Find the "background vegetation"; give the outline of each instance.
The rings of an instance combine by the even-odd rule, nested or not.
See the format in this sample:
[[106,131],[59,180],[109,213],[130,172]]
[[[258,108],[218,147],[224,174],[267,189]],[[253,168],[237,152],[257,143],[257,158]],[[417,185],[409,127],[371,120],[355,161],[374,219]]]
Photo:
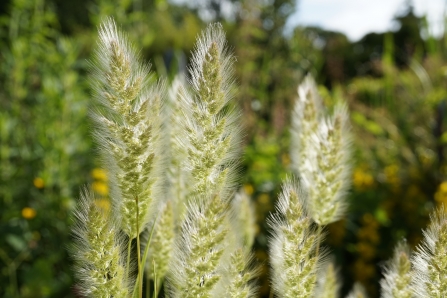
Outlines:
[[96,27],[104,16],[113,16],[147,59],[151,61],[157,74],[172,79],[179,72],[184,72],[197,34],[208,21],[222,21],[237,59],[238,101],[244,113],[245,149],[240,184],[256,203],[257,233],[254,249],[263,270],[259,280],[261,297],[269,297],[266,216],[271,212],[282,180],[289,171],[289,112],[296,96],[296,86],[308,71],[317,78],[326,104],[330,107],[339,96],[348,100],[355,137],[355,156],[348,218],[328,226],[327,242],[336,254],[343,278],[343,293],[347,292],[356,280],[365,285],[372,298],[377,296],[382,262],[391,256],[394,245],[404,236],[413,247],[421,240],[421,229],[426,227],[429,212],[436,206],[447,203],[447,165],[445,156],[447,99],[447,39],[431,37],[425,17],[415,15],[410,4],[395,20],[397,29],[383,34],[370,33],[357,42],[351,42],[343,34],[312,27],[298,27],[285,34],[285,23],[295,6],[294,0],[273,0],[268,2],[253,0],[227,1],[231,14],[218,0],[197,1],[195,5],[186,6],[159,0],[85,0],[79,1],[9,0],[0,3],[0,236],[0,297],[77,297],[67,251],[71,238],[72,213],[81,186],[89,182],[107,205],[107,174],[97,167],[96,153],[93,149],[87,114],[90,103],[90,92],[88,84],[88,60],[96,40]]

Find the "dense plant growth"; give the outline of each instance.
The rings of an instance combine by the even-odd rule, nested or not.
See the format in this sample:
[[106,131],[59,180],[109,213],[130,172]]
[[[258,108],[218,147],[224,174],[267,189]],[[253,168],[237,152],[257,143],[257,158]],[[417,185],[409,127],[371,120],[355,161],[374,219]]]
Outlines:
[[[445,99],[447,95],[445,81],[445,39],[431,36],[425,20],[408,9],[395,19],[400,28],[383,34],[369,34],[357,42],[349,41],[343,34],[312,27],[298,27],[284,33],[284,24],[294,5],[291,0],[275,0],[268,3],[249,0],[238,1],[234,16],[229,18],[210,1],[203,6],[187,7],[163,1],[136,1],[81,0],[78,5],[58,1],[11,0],[0,3],[0,230],[3,236],[0,240],[0,295],[8,297],[78,297],[81,291],[73,279],[72,264],[66,249],[74,240],[68,235],[73,225],[73,211],[79,201],[79,188],[88,183],[94,191],[83,191],[82,197],[93,197],[100,213],[114,212],[119,208],[110,201],[116,194],[116,179],[95,156],[98,150],[92,149],[91,133],[98,124],[87,121],[87,112],[92,106],[88,61],[98,39],[94,29],[105,16],[112,15],[140,51],[153,64],[148,86],[160,87],[163,143],[162,182],[152,188],[160,200],[150,210],[164,216],[149,215],[161,228],[141,233],[140,246],[144,249],[152,231],[152,236],[146,259],[145,278],[157,281],[157,290],[163,295],[161,276],[168,274],[171,240],[179,233],[187,205],[170,200],[175,194],[183,201],[190,201],[194,189],[191,178],[177,180],[190,172],[191,168],[178,166],[188,156],[185,140],[170,137],[185,134],[184,98],[193,96],[195,91],[182,94],[178,89],[184,89],[186,67],[197,34],[204,25],[203,19],[216,18],[222,22],[236,58],[232,101],[224,112],[241,110],[239,126],[242,131],[234,158],[240,161],[234,187],[242,187],[228,205],[231,218],[226,237],[236,230],[240,232],[237,242],[253,249],[258,297],[269,297],[272,277],[269,252],[272,246],[270,221],[278,194],[292,188],[281,185],[291,173],[298,175],[296,141],[289,125],[296,102],[296,84],[310,80],[303,77],[307,73],[313,74],[328,123],[341,98],[349,105],[352,140],[350,163],[352,173],[346,175],[347,196],[341,201],[346,209],[339,220],[327,225],[320,247],[329,247],[331,262],[320,268],[327,274],[318,274],[317,282],[334,286],[318,288],[320,294],[336,287],[343,297],[354,288],[359,294],[362,283],[370,297],[378,297],[383,273],[396,265],[382,266],[383,261],[391,258],[397,243],[405,237],[410,250],[417,251],[433,209],[447,203],[447,189],[445,159]],[[95,105],[95,111],[119,122],[106,108]],[[127,251],[127,238],[119,233],[115,241]],[[137,260],[136,240],[132,241],[130,260]],[[131,261],[130,276],[135,276],[138,265]],[[158,76],[168,78],[160,85],[154,84]],[[399,252],[409,252],[401,243]],[[127,266],[127,257],[119,264]],[[248,257],[249,251],[242,250],[242,254]],[[402,265],[406,257],[400,253]],[[110,154],[109,165],[114,163]]]
[[[100,27],[100,40],[93,68],[95,95],[97,102],[93,116],[98,128],[95,135],[111,180],[111,210],[104,210],[90,192],[86,191],[77,212],[76,245],[74,252],[81,295],[95,297],[143,297],[144,273],[148,276],[145,286],[147,297],[158,297],[161,287],[166,297],[252,297],[256,294],[253,282],[256,273],[250,268],[252,259],[245,232],[251,228],[236,225],[243,222],[233,221],[239,211],[230,208],[237,184],[237,173],[239,134],[238,112],[232,104],[232,56],[227,50],[225,37],[220,24],[211,25],[198,37],[186,85],[180,78],[172,87],[170,104],[163,107],[166,92],[162,83],[149,80],[149,68],[142,64],[126,37],[117,29],[114,21],[109,20]],[[327,260],[330,251],[323,246],[324,227],[344,217],[347,205],[345,199],[351,176],[351,136],[347,106],[339,99],[329,116],[312,77],[307,77],[298,89],[298,96],[292,116],[291,137],[292,168],[299,180],[289,179],[283,182],[283,191],[276,203],[277,211],[269,220],[272,231],[269,250],[273,293],[278,297],[337,297],[340,283],[334,271],[334,263]],[[433,217],[431,225],[424,235],[424,241],[412,257],[403,243],[399,245],[381,283],[384,297],[445,297],[445,256],[447,227],[444,208],[440,208]],[[367,295],[358,283],[348,296],[359,297]],[[158,249],[150,249],[155,230]],[[142,234],[148,234],[146,243],[141,243]],[[173,212],[173,204],[184,213]],[[247,212],[241,218],[249,218],[253,212]],[[163,108],[169,116],[163,121]],[[169,192],[172,187],[178,192]],[[167,172],[175,175],[163,176]]]

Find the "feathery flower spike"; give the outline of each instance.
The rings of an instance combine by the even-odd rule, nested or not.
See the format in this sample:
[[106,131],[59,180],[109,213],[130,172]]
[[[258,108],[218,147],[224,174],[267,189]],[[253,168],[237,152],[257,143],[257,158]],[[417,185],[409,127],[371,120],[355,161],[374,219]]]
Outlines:
[[291,147],[292,169],[301,178],[303,186],[310,194],[306,203],[310,215],[315,222],[321,226],[326,225],[341,218],[345,211],[346,205],[343,199],[350,184],[351,167],[349,162],[351,142],[349,131],[349,119],[347,105],[339,102],[335,107],[333,115],[329,117],[325,115],[322,101],[318,94],[314,80],[308,75],[298,89],[299,96],[292,114],[291,137]]
[[75,262],[76,274],[80,282],[79,285],[83,295],[87,297],[128,297],[128,286],[125,274],[124,262],[122,252],[122,242],[118,236],[119,230],[112,218],[110,213],[105,211],[95,203],[95,199],[91,191],[84,190],[81,194],[79,206],[75,214],[77,221],[74,230],[74,234],[76,237],[76,244],[72,251]]
[[222,275],[219,269],[222,257],[228,244],[225,241],[228,231],[226,224],[226,205],[219,196],[215,196],[212,200],[206,203],[193,204],[189,206],[189,213],[183,225],[182,230],[181,239],[176,242],[169,275],[171,287],[170,292],[172,297],[192,298],[203,297],[220,297],[216,292],[216,286],[222,277]]
[[318,125],[324,114],[323,102],[319,95],[315,81],[311,75],[307,75],[302,84],[299,85],[298,90],[298,97],[292,112],[291,131],[291,148],[290,153],[292,164],[292,168],[295,173],[300,173],[304,166],[310,150],[307,146],[312,135],[316,134],[318,129]]
[[226,274],[223,280],[224,290],[228,297],[237,298],[242,298],[255,297],[256,291],[257,290],[254,284],[254,280],[258,274],[258,268],[254,264],[253,256],[251,252],[251,248],[253,244],[255,235],[255,214],[250,196],[249,197],[242,188],[234,197],[231,203],[230,212],[227,219],[231,228],[227,242],[234,244],[227,248],[232,251],[226,270]]
[[233,231],[236,236],[239,243],[248,251],[250,251],[253,245],[255,239],[256,231],[256,219],[254,207],[250,197],[241,189],[235,196],[231,202],[231,208],[230,221]]
[[315,222],[320,225],[325,225],[337,221],[344,215],[346,208],[346,204],[344,198],[350,185],[351,169],[349,160],[351,151],[351,138],[349,132],[347,105],[340,103],[336,105],[333,116],[321,120],[318,126],[318,131],[308,140],[310,144],[307,164],[301,170],[301,178],[309,194],[308,206],[310,215]]
[[[316,255],[316,244],[321,236],[317,234],[311,226],[312,220],[305,213],[303,206],[304,199],[305,194],[301,189],[298,182],[289,179],[283,184],[283,189],[276,206],[277,212],[280,214],[271,218],[269,223],[273,230],[273,236],[270,242],[270,255],[273,274],[272,281],[272,285],[275,293],[280,297],[293,298],[306,297],[313,297],[314,289],[316,285],[318,264],[319,262]],[[323,255],[320,250],[319,259]]]
[[414,296],[413,287],[411,283],[412,281],[410,253],[410,249],[405,241],[400,241],[397,245],[394,251],[393,257],[387,264],[384,269],[384,278],[380,281],[381,289],[381,297],[386,298],[410,298]]
[[220,24],[211,24],[198,38],[190,71],[191,92],[184,90],[180,93],[183,99],[186,136],[183,141],[187,148],[188,157],[185,162],[185,168],[191,172],[191,187],[194,191],[189,196],[187,219],[183,224],[181,238],[176,242],[171,269],[169,274],[171,285],[170,290],[173,297],[224,297],[222,281],[224,268],[223,259],[230,244],[226,241],[229,228],[227,219],[230,195],[233,190],[232,179],[236,162],[238,134],[237,115],[229,106],[230,97],[232,56],[227,53],[225,36]]
[[251,268],[252,256],[246,249],[238,248],[230,257],[230,264],[228,269],[227,278],[227,288],[225,293],[227,293],[227,297],[236,298],[248,298],[255,297],[256,289],[252,282],[257,274],[256,269]]
[[174,217],[172,204],[169,200],[160,211],[159,215],[155,224],[155,229],[150,244],[146,266],[146,270],[150,278],[156,282],[157,282],[158,287],[165,276],[167,272],[172,253],[175,234]]
[[413,282],[416,296],[424,298],[426,297],[435,298],[447,297],[447,217],[445,207],[441,207],[434,212],[431,216],[431,222],[427,230],[424,231],[424,239],[422,245],[420,245],[414,255],[412,262],[414,267],[413,278]]
[[186,89],[182,77],[177,76],[172,83],[169,89],[168,104],[166,104],[166,122],[164,126],[165,134],[168,138],[165,152],[168,156],[167,182],[165,188],[167,191],[167,197],[172,198],[176,230],[178,230],[186,214],[186,206],[189,201],[191,192],[192,192],[190,183],[191,177],[190,173],[187,171],[184,163],[188,158],[188,153],[185,144],[185,136],[187,132],[185,128],[183,117],[184,117],[183,111],[184,105],[191,106],[191,102],[186,103],[181,101],[190,99],[186,94]]
[[316,297],[335,298],[339,297],[339,293],[341,286],[339,280],[338,274],[333,261],[329,261],[323,268],[323,270],[319,273],[318,280],[318,286],[316,290]]
[[123,34],[117,30],[115,23],[110,19],[101,25],[99,34],[100,40],[96,55],[94,74],[95,97],[99,105],[93,113],[93,117],[97,124],[96,138],[102,149],[110,176],[113,204],[116,216],[120,216],[121,228],[131,239],[137,237],[137,226],[141,232],[149,221],[151,206],[154,202],[155,190],[160,174],[159,134],[161,118],[160,112],[163,90],[162,86],[158,85],[147,88],[149,84],[149,66],[143,65],[135,52]]
[[190,84],[192,88],[193,94],[189,95],[183,92],[185,117],[185,126],[187,131],[185,143],[188,147],[188,156],[186,167],[192,174],[194,195],[201,197],[212,195],[217,191],[232,191],[233,185],[232,181],[234,174],[235,162],[239,150],[237,144],[239,140],[239,129],[237,125],[238,114],[228,105],[231,98],[232,74],[232,65],[234,58],[227,52],[225,35],[220,24],[213,24],[208,26],[198,39],[192,59],[192,65],[190,69]]

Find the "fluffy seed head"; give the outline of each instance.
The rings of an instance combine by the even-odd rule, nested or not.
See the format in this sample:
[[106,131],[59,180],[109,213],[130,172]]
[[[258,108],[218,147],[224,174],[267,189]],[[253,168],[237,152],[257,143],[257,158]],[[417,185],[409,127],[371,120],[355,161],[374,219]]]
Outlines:
[[320,241],[319,236],[311,226],[312,220],[307,216],[303,207],[305,193],[301,189],[297,181],[288,180],[284,183],[282,192],[278,200],[276,208],[279,214],[271,218],[269,223],[273,230],[273,236],[270,242],[270,256],[273,274],[272,277],[272,285],[275,293],[281,297],[313,297],[319,263],[316,253],[316,244]]
[[240,190],[233,199],[231,203],[231,209],[230,222],[235,235],[238,239],[238,242],[248,251],[250,251],[255,239],[256,231],[256,220],[254,207],[250,197],[242,190]]
[[411,269],[410,250],[406,242],[402,241],[397,244],[394,252],[393,257],[387,264],[384,269],[384,278],[380,281],[381,289],[381,297],[386,298],[410,298],[414,296],[413,286],[411,283],[412,280]]
[[221,282],[224,275],[223,259],[228,258],[227,248],[227,235],[229,230],[227,217],[229,200],[233,191],[238,145],[238,134],[237,115],[230,103],[232,78],[231,68],[233,57],[227,53],[225,35],[220,24],[212,24],[199,36],[193,55],[189,83],[191,90],[182,90],[181,95],[183,106],[183,126],[186,132],[180,141],[187,149],[187,157],[182,166],[190,173],[190,179],[187,183],[192,191],[188,195],[187,217],[182,227],[180,239],[176,242],[170,274],[172,297],[208,297],[223,296]]
[[447,218],[445,209],[441,207],[434,212],[431,216],[431,222],[427,230],[424,231],[424,239],[422,245],[419,246],[412,260],[414,266],[413,281],[415,292],[418,297],[447,297]]
[[335,266],[333,261],[328,261],[324,266],[319,274],[318,279],[318,284],[315,297],[335,298],[339,297],[339,292],[341,287],[337,270]]
[[226,224],[227,206],[217,194],[211,201],[205,203],[202,201],[194,202],[188,207],[189,213],[182,227],[181,235],[175,244],[172,261],[170,267],[169,279],[171,287],[170,291],[172,297],[212,297],[216,295],[216,286],[222,277],[222,258],[228,245],[226,240],[228,229]]
[[189,82],[192,89],[192,94],[184,93],[184,125],[187,131],[184,142],[188,149],[188,158],[184,166],[191,172],[194,196],[204,197],[214,193],[218,189],[230,193],[233,189],[236,161],[239,150],[238,146],[239,138],[239,129],[237,123],[238,115],[233,107],[228,104],[231,98],[232,73],[231,69],[233,58],[226,49],[225,35],[220,24],[211,24],[198,39],[193,56]]
[[303,82],[298,87],[298,97],[295,103],[295,106],[292,112],[291,131],[291,147],[290,153],[292,164],[292,168],[296,174],[300,172],[306,160],[309,149],[307,149],[310,137],[317,132],[318,126],[319,123],[324,114],[323,103],[321,98],[318,93],[315,81],[311,75],[307,75]]
[[149,220],[151,207],[156,196],[156,192],[161,162],[160,149],[160,112],[163,95],[163,86],[150,84],[149,67],[143,64],[123,34],[118,31],[113,20],[108,20],[100,26],[99,37],[99,45],[97,49],[93,66],[93,75],[95,92],[96,106],[92,116],[97,125],[95,136],[100,146],[107,170],[110,174],[111,196],[113,201],[115,216],[120,217],[121,227],[131,239],[137,236],[137,224],[141,232]]
[[168,103],[165,107],[166,114],[163,127],[166,138],[164,148],[164,152],[167,156],[167,179],[165,188],[166,190],[166,197],[171,198],[173,202],[173,208],[175,220],[176,230],[178,229],[186,214],[186,207],[191,197],[192,190],[191,181],[191,173],[186,169],[185,162],[188,158],[187,146],[185,144],[185,137],[187,133],[184,123],[184,106],[192,106],[190,101],[185,103],[181,100],[189,100],[191,97],[184,95],[187,93],[183,78],[178,76],[173,81],[169,90]]
[[253,280],[256,276],[258,272],[252,265],[253,260],[253,256],[244,248],[238,248],[231,254],[230,259],[229,265],[227,269],[226,280],[225,282],[226,286],[225,292],[227,297],[236,298],[247,298],[256,297],[256,289],[254,285]]
[[83,295],[87,297],[127,297],[128,293],[128,287],[122,251],[122,240],[118,237],[119,231],[116,224],[111,217],[111,214],[102,209],[96,202],[92,191],[84,190],[81,194],[78,210],[75,212],[76,220],[76,225],[74,229],[74,234],[76,238],[76,242],[72,252],[75,263],[76,274],[79,282],[79,286]]
[[175,234],[175,226],[172,202],[168,201],[160,210],[159,215],[155,224],[155,229],[150,244],[148,257],[146,266],[146,270],[149,276],[149,278],[160,284],[159,281],[163,280],[168,270],[168,266],[171,259]]
[[349,159],[351,154],[351,138],[349,133],[348,116],[347,108],[345,104],[340,103],[335,106],[334,114],[330,117],[320,120],[317,133],[313,134],[311,139],[308,140],[310,152],[307,154],[308,158],[301,170],[302,181],[309,193],[308,208],[311,216],[315,222],[321,225],[325,225],[338,220],[344,215],[346,208],[346,204],[344,198],[350,185],[351,167]]
[[292,114],[291,137],[291,149],[292,167],[302,180],[303,187],[308,191],[309,197],[306,203],[311,217],[318,225],[326,225],[339,219],[343,216],[346,209],[344,197],[350,185],[351,165],[350,167],[351,140],[349,129],[349,116],[346,104],[340,102],[336,105],[332,116],[326,116],[323,108],[322,101],[317,92],[315,83],[309,75],[298,89],[299,96]]

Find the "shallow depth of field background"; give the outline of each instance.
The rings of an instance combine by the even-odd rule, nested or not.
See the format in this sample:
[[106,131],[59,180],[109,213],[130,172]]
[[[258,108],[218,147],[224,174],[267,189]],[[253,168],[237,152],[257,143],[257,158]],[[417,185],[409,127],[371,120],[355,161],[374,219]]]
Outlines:
[[314,74],[326,104],[330,108],[337,98],[343,98],[349,103],[355,143],[349,213],[345,219],[329,226],[326,242],[336,257],[343,280],[343,293],[347,292],[355,281],[361,282],[368,290],[371,297],[377,297],[382,262],[389,258],[396,242],[404,236],[413,247],[418,244],[428,221],[428,214],[434,207],[447,203],[447,166],[445,147],[447,143],[447,41],[444,36],[433,37],[425,17],[414,13],[410,4],[402,2],[402,8],[396,13],[394,31],[368,34],[353,43],[343,34],[310,27],[284,28],[296,5],[294,0],[229,0],[222,6],[220,0],[203,0],[190,7],[163,0],[80,0],[76,1],[10,0],[0,4],[0,297],[77,297],[68,251],[71,241],[72,212],[82,185],[91,184],[104,206],[108,205],[107,173],[102,170],[92,140],[88,112],[90,101],[88,78],[89,59],[96,42],[98,24],[105,16],[113,16],[145,58],[151,62],[155,74],[172,80],[177,73],[185,71],[196,36],[209,20],[222,22],[237,59],[235,75],[238,83],[236,99],[243,113],[244,141],[240,186],[251,196],[256,208],[258,232],[254,248],[255,255],[263,269],[259,281],[261,297],[269,296],[268,258],[267,254],[269,234],[265,219],[272,210],[283,178],[289,173],[289,120],[298,84],[306,73]]

